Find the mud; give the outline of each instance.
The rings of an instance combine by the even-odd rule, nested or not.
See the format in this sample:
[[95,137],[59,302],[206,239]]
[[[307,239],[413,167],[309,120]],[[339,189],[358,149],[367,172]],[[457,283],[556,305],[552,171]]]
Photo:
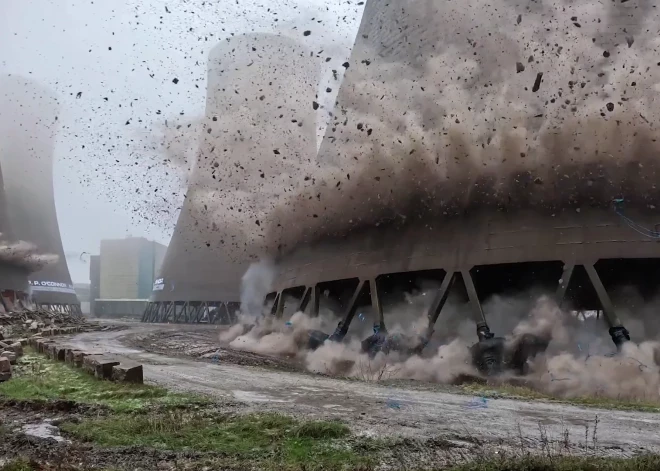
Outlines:
[[[535,451],[547,446],[548,437],[575,453],[588,448],[585,442],[585,430],[592,430],[597,419],[599,451],[606,456],[627,456],[647,452],[660,452],[660,436],[655,432],[660,424],[660,414],[637,412],[607,411],[554,403],[506,399],[490,399],[456,394],[447,389],[403,382],[391,387],[378,383],[345,380],[232,362],[233,356],[203,362],[186,356],[186,352],[201,356],[207,347],[199,340],[217,334],[217,328],[205,326],[159,325],[150,324],[137,326],[123,332],[95,332],[78,335],[70,340],[73,345],[88,351],[111,352],[144,363],[145,381],[176,390],[198,392],[228,401],[237,401],[248,411],[276,411],[307,419],[339,419],[348,423],[355,433],[371,436],[409,439],[418,444],[436,440],[440,437],[462,437],[463,442],[478,441],[482,447],[500,449],[517,448],[521,442]],[[147,352],[137,346],[136,342],[158,345],[154,338],[170,339],[156,347],[165,351],[168,341],[178,345],[177,356]],[[186,347],[185,339],[188,334],[192,340]]]

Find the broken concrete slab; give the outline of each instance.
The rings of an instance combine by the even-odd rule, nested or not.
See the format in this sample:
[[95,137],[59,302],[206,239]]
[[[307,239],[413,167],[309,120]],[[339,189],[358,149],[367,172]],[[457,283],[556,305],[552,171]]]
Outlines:
[[14,352],[8,351],[3,351],[5,352],[0,353],[0,357],[3,357],[8,359],[12,365],[16,364],[17,360],[17,356]]
[[[70,365],[75,365],[75,354],[79,352],[82,353],[81,351],[75,348],[71,347],[66,347],[65,350],[65,363],[69,364]],[[82,365],[82,357],[80,361]]]
[[12,374],[11,372],[8,372],[4,373],[0,373],[0,383],[6,381],[7,381],[12,378]]
[[122,360],[120,364],[112,367],[112,371],[111,380],[119,382],[124,382],[138,384],[143,384],[143,366],[138,363],[126,360]]
[[64,362],[65,360],[65,353],[66,349],[63,346],[55,344],[52,348],[52,359],[55,360]]
[[0,373],[7,373],[7,372],[11,373],[11,364],[10,360],[6,357],[2,356],[0,356]]
[[83,367],[84,359],[87,355],[87,353],[80,351],[74,351],[73,354],[73,362],[74,366],[79,368]]
[[120,364],[120,362],[115,358],[105,355],[98,354],[100,355],[89,355],[84,358],[83,363],[83,369],[89,373],[100,379],[111,379],[112,375],[112,368]]
[[21,342],[15,342],[10,345],[8,350],[10,350],[14,352],[18,357],[22,356],[24,352],[23,349]]
[[48,339],[41,339],[37,340],[37,350],[39,353],[46,354],[48,349],[49,345],[51,345],[53,341]]

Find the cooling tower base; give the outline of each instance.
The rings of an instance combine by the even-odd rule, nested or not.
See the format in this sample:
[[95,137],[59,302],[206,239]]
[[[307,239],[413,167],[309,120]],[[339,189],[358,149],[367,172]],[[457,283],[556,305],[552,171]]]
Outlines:
[[[443,336],[443,322],[438,320],[450,295],[467,309],[474,323],[478,341],[472,348],[474,364],[485,374],[496,373],[504,363],[507,368],[522,371],[528,358],[545,350],[549,339],[532,337],[522,339],[518,345],[504,347],[503,338],[512,332],[491,332],[483,303],[494,296],[516,296],[527,301],[545,294],[565,310],[581,312],[596,310],[605,322],[615,346],[619,349],[631,336],[621,321],[617,306],[631,307],[629,303],[615,304],[612,299],[623,288],[633,288],[641,305],[652,300],[660,293],[660,248],[654,230],[642,235],[609,211],[593,211],[585,214],[567,212],[549,217],[527,214],[509,215],[495,214],[466,217],[440,224],[434,229],[427,225],[401,227],[394,230],[379,228],[351,235],[340,240],[326,240],[294,251],[279,259],[275,289],[265,298],[274,316],[285,317],[300,310],[313,317],[328,312],[341,319],[334,333],[329,332],[329,341],[341,342],[347,335],[357,312],[362,322],[370,316],[377,332],[386,333],[385,314],[405,303],[407,294],[425,292],[431,302],[425,305],[427,324],[424,334],[405,345],[407,352],[420,352],[434,333]],[[639,214],[637,227],[656,227],[654,217]],[[396,345],[393,341],[364,341],[371,346]],[[417,318],[422,311],[410,316]]]
[[39,303],[36,308],[49,312],[56,313],[69,314],[73,316],[81,319],[83,315],[80,304],[53,304]]
[[150,302],[145,310],[142,318],[142,322],[151,323],[184,323],[195,324],[199,323],[212,324],[222,324],[226,325],[235,323],[240,306],[239,303],[232,302],[182,301],[163,301],[161,302]]

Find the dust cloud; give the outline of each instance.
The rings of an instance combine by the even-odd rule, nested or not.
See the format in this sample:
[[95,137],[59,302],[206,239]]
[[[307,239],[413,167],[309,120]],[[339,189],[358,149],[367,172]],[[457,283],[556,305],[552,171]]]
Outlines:
[[540,1],[535,3],[498,0],[491,2],[410,1],[368,3],[334,114],[314,165],[300,168],[296,187],[283,199],[274,199],[265,235],[267,249],[286,251],[330,236],[341,237],[354,230],[389,224],[405,224],[416,219],[439,219],[472,210],[533,208],[549,214],[561,208],[609,207],[613,199],[620,197],[641,210],[653,209],[658,203],[658,108],[655,104],[660,75],[656,52],[660,44],[656,33],[660,10],[650,3]]
[[3,235],[0,233],[0,261],[9,264],[25,269],[30,273],[38,271],[55,264],[59,261],[59,256],[55,254],[40,253],[36,245],[25,241],[11,241],[4,240]]
[[[507,323],[513,327],[509,330],[497,330],[512,350],[525,334],[532,334],[548,342],[546,351],[528,360],[528,373],[519,377],[507,370],[496,380],[521,382],[534,389],[558,397],[598,396],[619,399],[660,401],[660,343],[656,337],[638,343],[628,342],[618,354],[601,318],[594,322],[595,316],[583,317],[562,309],[548,296],[530,292],[507,298],[496,296],[484,303],[484,310],[495,323],[509,315]],[[472,364],[469,347],[477,341],[473,320],[465,316],[465,306],[454,298],[449,301],[441,313],[442,326],[422,354],[411,354],[395,351],[370,355],[362,351],[360,343],[367,330],[359,325],[350,329],[347,338],[341,343],[327,341],[315,350],[308,350],[309,330],[316,330],[331,333],[338,320],[326,311],[314,319],[299,311],[286,320],[267,314],[247,333],[244,325],[235,325],[220,338],[231,348],[293,359],[310,372],[375,381],[398,379],[407,379],[448,384],[470,380],[486,380]],[[405,302],[389,308],[388,331],[412,338],[426,329],[426,323],[418,308],[428,305],[425,289],[406,296]],[[439,333],[446,331],[445,326],[453,326],[453,336],[445,334],[437,338]],[[640,322],[653,319],[640,317]],[[234,329],[234,335],[226,335]]]

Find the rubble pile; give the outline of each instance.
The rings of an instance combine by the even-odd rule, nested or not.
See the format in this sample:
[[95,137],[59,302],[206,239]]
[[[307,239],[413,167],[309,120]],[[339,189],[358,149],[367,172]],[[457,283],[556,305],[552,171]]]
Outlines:
[[35,309],[0,313],[0,325],[32,324],[34,322],[46,325],[75,325],[86,324],[87,320],[82,316],[68,312],[51,311],[39,308]]

